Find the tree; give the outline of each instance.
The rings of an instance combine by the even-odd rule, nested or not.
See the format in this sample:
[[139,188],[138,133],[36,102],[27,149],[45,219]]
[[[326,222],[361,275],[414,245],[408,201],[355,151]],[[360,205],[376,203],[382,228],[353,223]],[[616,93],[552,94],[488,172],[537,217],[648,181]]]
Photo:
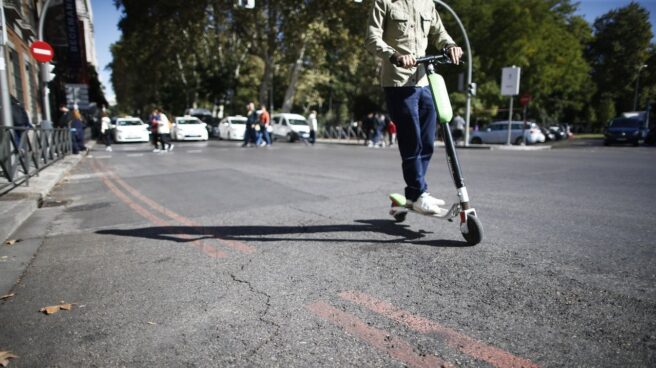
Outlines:
[[600,109],[605,109],[609,101],[614,101],[614,110],[619,112],[633,110],[633,103],[635,83],[642,65],[646,64],[651,54],[651,41],[653,37],[648,11],[635,2],[633,2],[625,7],[611,11],[597,19],[594,23],[594,37],[587,50],[586,55],[592,67],[592,76],[597,86],[595,101]]

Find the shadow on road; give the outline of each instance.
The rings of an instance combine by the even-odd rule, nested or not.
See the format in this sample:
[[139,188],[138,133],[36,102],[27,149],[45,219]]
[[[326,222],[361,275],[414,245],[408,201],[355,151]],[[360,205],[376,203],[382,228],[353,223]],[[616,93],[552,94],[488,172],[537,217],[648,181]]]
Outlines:
[[[287,226],[160,226],[130,229],[114,229],[98,230],[96,234],[144,238],[149,239],[183,243],[209,239],[219,239],[223,240],[271,242],[286,241],[309,241],[347,243],[378,243],[382,244],[407,243],[437,247],[465,247],[469,245],[465,241],[442,240],[419,240],[431,233],[422,230],[418,231],[411,231],[408,225],[399,224],[391,220],[377,220],[355,220],[356,224],[333,225]],[[351,234],[372,233],[380,233],[397,238],[388,240],[352,237],[325,237],[321,236],[311,237],[305,236],[315,234],[329,234],[331,233],[347,233]]]

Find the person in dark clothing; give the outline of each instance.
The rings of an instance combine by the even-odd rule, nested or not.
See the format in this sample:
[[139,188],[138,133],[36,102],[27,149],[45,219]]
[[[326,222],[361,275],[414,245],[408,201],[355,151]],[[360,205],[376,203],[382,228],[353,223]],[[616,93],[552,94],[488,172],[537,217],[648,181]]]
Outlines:
[[72,116],[71,128],[70,130],[71,134],[72,146],[73,154],[79,154],[80,151],[86,151],[87,149],[84,143],[84,132],[85,126],[82,120],[79,110],[74,110]]
[[254,103],[250,102],[247,106],[248,111],[247,114],[246,128],[244,136],[244,140],[242,146],[242,147],[246,147],[256,143],[256,136],[255,125],[258,124],[258,118]]
[[15,97],[11,96],[11,115],[12,113],[13,126],[18,129],[14,129],[15,135],[15,143],[17,148],[20,143],[21,138],[23,134],[26,130],[23,128],[33,128],[33,127],[25,110],[18,100]]

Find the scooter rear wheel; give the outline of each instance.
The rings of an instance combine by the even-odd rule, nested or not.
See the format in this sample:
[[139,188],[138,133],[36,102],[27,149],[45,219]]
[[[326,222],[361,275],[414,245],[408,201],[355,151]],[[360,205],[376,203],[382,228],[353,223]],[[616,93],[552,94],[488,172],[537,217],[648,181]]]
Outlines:
[[468,245],[473,246],[478,244],[482,241],[483,237],[483,233],[484,233],[482,225],[479,219],[475,215],[469,214],[467,217],[467,223],[468,233],[462,233],[464,237],[468,244]]
[[401,212],[394,214],[394,218],[397,223],[401,223],[405,221],[406,220],[407,212]]

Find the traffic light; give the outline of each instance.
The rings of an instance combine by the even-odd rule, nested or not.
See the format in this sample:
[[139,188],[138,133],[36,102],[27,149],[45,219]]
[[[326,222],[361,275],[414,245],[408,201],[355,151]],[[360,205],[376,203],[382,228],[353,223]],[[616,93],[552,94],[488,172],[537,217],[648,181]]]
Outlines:
[[46,65],[47,79],[45,79],[49,82],[55,79],[56,75],[54,71],[55,67],[56,66],[50,63],[47,63]]
[[238,6],[241,7],[249,9],[253,9],[255,6],[255,0],[238,0]]
[[470,83],[468,86],[468,92],[469,96],[474,97],[476,96],[477,88],[477,84],[475,83]]
[[55,65],[51,63],[44,63],[42,64],[41,65],[41,70],[42,80],[45,82],[49,82],[55,79],[56,75],[55,70],[54,72],[55,66]]

